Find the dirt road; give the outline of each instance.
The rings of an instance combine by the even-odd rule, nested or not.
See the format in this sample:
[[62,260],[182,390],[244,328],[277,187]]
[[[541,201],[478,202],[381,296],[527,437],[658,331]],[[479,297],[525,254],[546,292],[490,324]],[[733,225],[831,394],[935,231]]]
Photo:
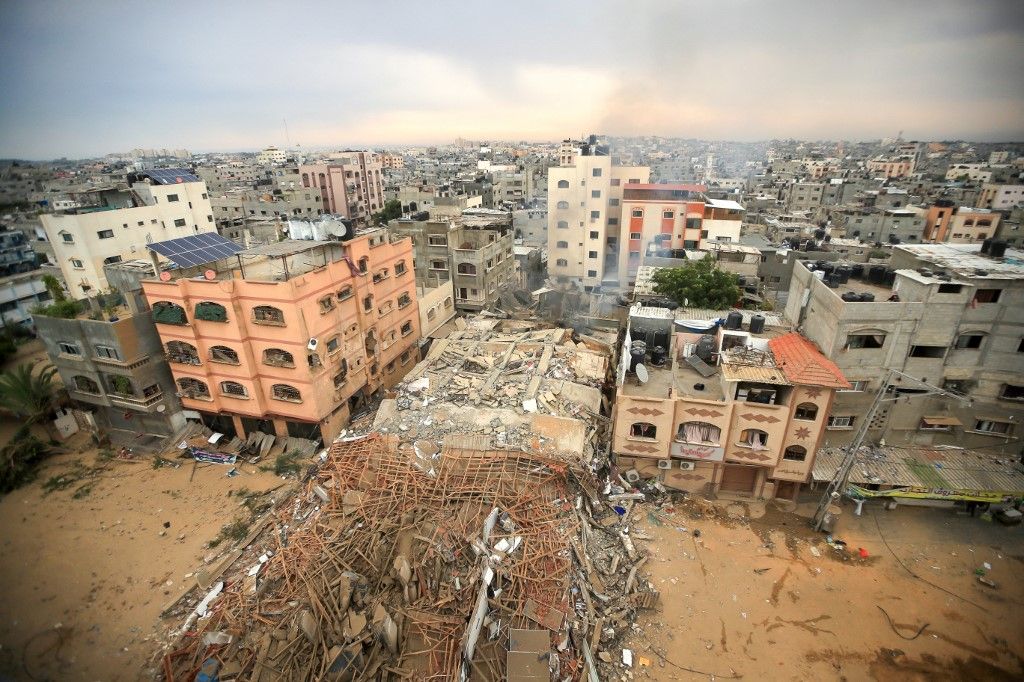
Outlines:
[[[1024,528],[1008,528],[938,509],[902,508],[892,511],[869,507],[859,519],[847,508],[837,534],[848,543],[848,552],[836,551],[810,530],[806,518],[759,504],[717,503],[715,516],[701,515],[693,503],[683,503],[673,513],[642,515],[636,531],[651,536],[649,568],[654,586],[662,592],[662,610],[643,617],[629,644],[648,666],[635,661],[631,678],[663,680],[729,679],[739,675],[748,680],[1006,680],[1024,676],[1024,632],[1020,615],[1024,600]],[[883,543],[882,537],[910,570],[960,598],[913,578]],[[980,583],[974,570],[990,564],[985,576],[999,585],[995,590]],[[808,504],[797,511],[809,517],[813,509]],[[868,551],[861,559],[858,548]]]
[[177,468],[153,469],[149,460],[133,463],[113,461],[98,475],[45,495],[42,485],[52,476],[75,468],[72,463],[79,459],[87,469],[94,464],[95,452],[51,458],[36,482],[0,499],[0,578],[5,590],[0,605],[0,671],[15,679],[58,680],[138,680],[155,647],[151,641],[162,605],[211,551],[207,546],[224,524],[243,514],[237,495],[227,495],[243,488],[259,492],[281,484],[283,480],[246,464],[238,477],[225,477],[228,467],[209,465],[198,469],[190,482],[191,463]]

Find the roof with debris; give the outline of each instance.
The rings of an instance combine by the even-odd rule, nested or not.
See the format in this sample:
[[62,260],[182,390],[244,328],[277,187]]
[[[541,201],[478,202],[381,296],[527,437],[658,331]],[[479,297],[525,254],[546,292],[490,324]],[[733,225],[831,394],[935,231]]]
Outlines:
[[777,365],[792,384],[821,386],[842,389],[847,389],[851,387],[839,367],[825,356],[814,343],[796,332],[789,333],[769,340],[769,348],[775,359]]

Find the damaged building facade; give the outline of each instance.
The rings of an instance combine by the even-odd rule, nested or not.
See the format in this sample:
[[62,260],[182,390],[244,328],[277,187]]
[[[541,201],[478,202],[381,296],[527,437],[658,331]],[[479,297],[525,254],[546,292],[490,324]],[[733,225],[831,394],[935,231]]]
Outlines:
[[460,310],[476,313],[496,304],[500,291],[515,284],[516,263],[513,251],[513,234],[511,213],[486,209],[466,210],[461,217],[451,220],[412,221],[402,220],[390,222],[389,229],[395,234],[412,239],[415,256],[416,281],[421,287],[435,288],[446,282],[451,282],[455,298],[455,306]]
[[697,311],[638,306],[632,307],[621,353],[613,422],[612,450],[621,469],[634,469],[642,477],[657,477],[664,485],[691,492],[713,494],[724,492],[757,497],[794,499],[809,476],[822,438],[835,391],[850,388],[839,369],[802,335],[781,329],[781,321],[768,313]]
[[[185,261],[176,269],[161,269],[160,278],[142,283],[184,407],[216,431],[243,438],[253,431],[331,442],[354,411],[375,392],[395,385],[416,364],[420,327],[410,240],[390,238],[386,230],[379,228],[360,232],[350,241],[287,240],[245,250],[223,240],[235,255],[188,267]],[[167,253],[162,244],[152,244],[153,253]]]

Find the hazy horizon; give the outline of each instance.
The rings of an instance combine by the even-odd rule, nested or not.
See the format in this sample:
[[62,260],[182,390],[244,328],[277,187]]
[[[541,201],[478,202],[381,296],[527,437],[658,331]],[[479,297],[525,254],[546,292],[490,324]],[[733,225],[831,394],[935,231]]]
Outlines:
[[905,139],[1004,142],[1024,139],[1024,5],[1003,0],[832,4],[807,2],[765,3],[737,0],[714,3],[608,2],[523,3],[482,8],[447,2],[410,6],[388,0],[371,5],[179,2],[172,5],[133,5],[112,2],[70,3],[45,1],[3,3],[0,80],[7,99],[0,115],[0,158],[91,158],[141,147],[200,151],[254,150],[270,145],[314,148],[446,144],[459,137],[477,140],[557,140],[594,131],[613,136],[655,136],[743,142],[783,139],[868,141],[903,134]]

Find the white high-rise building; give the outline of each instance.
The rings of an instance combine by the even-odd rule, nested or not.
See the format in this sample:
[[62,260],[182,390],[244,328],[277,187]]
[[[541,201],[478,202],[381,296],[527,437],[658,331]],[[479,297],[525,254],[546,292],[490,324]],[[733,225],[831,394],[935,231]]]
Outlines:
[[617,281],[618,256],[621,245],[623,187],[628,183],[647,183],[651,174],[648,167],[614,165],[610,156],[592,154],[599,149],[592,144],[575,155],[571,166],[551,167],[548,172],[548,271],[550,276],[563,281],[578,279],[588,290],[606,280]]
[[76,207],[63,212],[40,215],[41,221],[72,297],[79,299],[92,296],[107,288],[103,265],[135,258],[148,258],[146,244],[217,230],[205,183],[186,169],[157,169],[129,175],[130,186],[103,188],[75,194]]

